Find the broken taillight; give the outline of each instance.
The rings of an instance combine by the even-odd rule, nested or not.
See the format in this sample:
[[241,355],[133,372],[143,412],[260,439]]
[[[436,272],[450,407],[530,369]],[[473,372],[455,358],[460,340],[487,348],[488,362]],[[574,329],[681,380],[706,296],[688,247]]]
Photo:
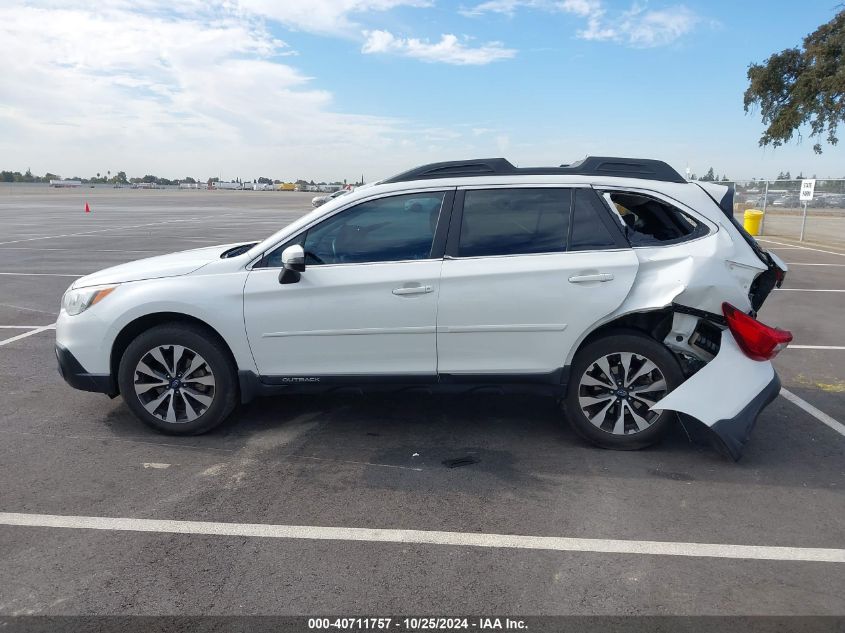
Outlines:
[[792,341],[793,337],[791,332],[777,328],[773,328],[764,324],[741,311],[729,303],[725,302],[721,305],[728,327],[742,350],[749,358],[759,361],[771,360]]

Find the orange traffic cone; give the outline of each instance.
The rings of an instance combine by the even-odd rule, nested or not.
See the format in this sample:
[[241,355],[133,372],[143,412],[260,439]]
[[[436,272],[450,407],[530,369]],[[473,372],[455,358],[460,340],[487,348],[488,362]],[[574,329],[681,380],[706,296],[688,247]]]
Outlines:
[[86,200],[85,207],[85,213],[90,213],[90,210],[88,202]]

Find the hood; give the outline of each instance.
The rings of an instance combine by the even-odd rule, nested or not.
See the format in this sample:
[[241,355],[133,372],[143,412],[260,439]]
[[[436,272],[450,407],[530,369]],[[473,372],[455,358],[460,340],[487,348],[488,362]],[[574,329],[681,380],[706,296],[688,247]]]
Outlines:
[[178,252],[170,254],[137,260],[101,270],[78,279],[71,287],[76,288],[89,286],[130,282],[151,279],[178,276],[188,274],[197,270],[212,261],[219,259],[222,254],[242,243],[233,243]]

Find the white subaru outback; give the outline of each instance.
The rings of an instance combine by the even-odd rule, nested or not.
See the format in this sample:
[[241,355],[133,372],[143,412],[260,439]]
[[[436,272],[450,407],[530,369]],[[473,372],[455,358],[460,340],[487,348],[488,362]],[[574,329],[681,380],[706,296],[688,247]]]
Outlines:
[[338,390],[533,391],[560,397],[568,420],[580,435],[603,448],[632,449],[654,444],[683,413],[710,427],[720,447],[737,459],[760,412],[777,394],[781,385],[769,360],[791,341],[791,333],[759,323],[755,314],[771,290],[783,280],[787,265],[764,250],[733,219],[732,191],[723,186],[687,181],[663,161],[591,157],[574,164],[550,168],[517,168],[503,158],[428,164],[335,199],[260,242],[198,249],[119,265],[78,279],[64,295],[56,329],[56,351],[62,376],[75,388],[121,396],[144,423],[169,434],[199,434],[219,425],[237,406],[259,395]]

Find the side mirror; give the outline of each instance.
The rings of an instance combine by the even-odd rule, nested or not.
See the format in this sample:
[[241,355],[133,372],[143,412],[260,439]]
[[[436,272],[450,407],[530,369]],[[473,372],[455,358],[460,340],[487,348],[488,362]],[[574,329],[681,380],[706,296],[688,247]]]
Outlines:
[[301,273],[305,271],[305,255],[303,247],[298,244],[294,244],[285,249],[282,253],[282,261],[283,269],[279,276],[279,283],[284,284],[297,283],[301,277]]

